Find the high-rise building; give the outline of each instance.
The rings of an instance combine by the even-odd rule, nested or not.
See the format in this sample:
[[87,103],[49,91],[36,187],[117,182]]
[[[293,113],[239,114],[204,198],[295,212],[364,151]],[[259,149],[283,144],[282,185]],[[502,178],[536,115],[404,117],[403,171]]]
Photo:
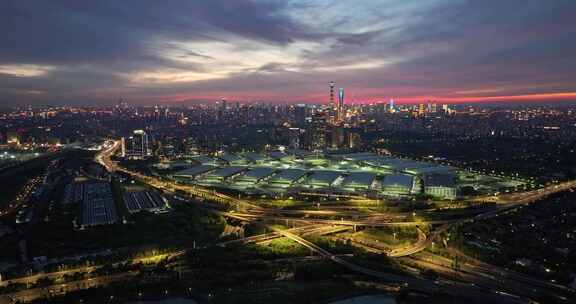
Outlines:
[[327,133],[328,128],[327,119],[325,113],[316,113],[313,117],[310,125],[307,130],[306,139],[306,145],[308,149],[317,151],[326,149],[327,143]]
[[335,119],[339,122],[342,122],[344,119],[344,88],[340,88],[339,91],[339,96],[337,110],[337,119]]
[[344,147],[345,143],[345,130],[343,127],[339,126],[334,126],[330,128],[329,132],[330,138],[329,137],[330,143],[330,148],[335,149],[339,149]]
[[430,112],[432,113],[436,113],[438,111],[437,108],[437,103],[432,103],[430,108]]
[[330,94],[329,105],[327,114],[329,114],[327,118],[329,123],[333,123],[336,122],[337,118],[337,104],[335,101],[335,90],[334,92],[335,87],[335,83],[336,82],[332,81],[329,84]]
[[347,135],[347,147],[350,149],[354,149],[359,148],[362,144],[362,142],[361,137],[359,133],[350,131]]
[[294,120],[296,124],[297,125],[301,126],[305,124],[306,120],[306,112],[307,108],[306,105],[302,104],[299,104],[295,106],[294,111]]
[[339,97],[338,108],[341,109],[344,107],[344,88],[340,88],[339,91]]
[[330,88],[329,95],[330,99],[329,100],[329,107],[330,109],[334,109],[335,104],[334,101],[334,94],[335,82],[333,81],[332,80],[329,84],[329,90]]
[[134,130],[132,135],[128,138],[123,140],[124,147],[123,150],[125,154],[125,157],[137,159],[143,159],[150,156],[149,147],[149,142],[147,133],[143,130]]
[[300,136],[301,130],[298,128],[289,128],[288,131],[288,146],[292,149],[296,149],[300,148]]
[[394,113],[395,111],[394,99],[390,99],[389,104],[389,111],[390,113]]
[[418,105],[418,110],[417,112],[418,116],[423,116],[425,113],[425,105],[422,103]]
[[376,104],[375,109],[377,114],[381,115],[385,113],[386,111],[386,104],[381,102],[380,102]]
[[225,98],[222,98],[221,103],[221,109],[219,109],[223,112],[226,112],[227,108],[227,102]]

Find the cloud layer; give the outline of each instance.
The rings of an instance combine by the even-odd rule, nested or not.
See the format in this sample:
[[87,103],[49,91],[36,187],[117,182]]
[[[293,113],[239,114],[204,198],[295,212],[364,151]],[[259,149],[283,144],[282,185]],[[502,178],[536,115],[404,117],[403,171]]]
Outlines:
[[0,2],[0,101],[1,105],[113,103],[120,98],[143,104],[217,100],[224,95],[232,100],[292,102],[321,102],[326,100],[327,83],[332,80],[346,88],[352,102],[385,100],[391,98],[407,101],[435,99],[448,101],[546,99],[575,99],[576,55],[576,2],[569,0],[517,0],[495,1],[433,0],[365,0],[361,1],[295,0],[164,0],[107,0],[91,1],[57,0],[52,1],[7,0]]

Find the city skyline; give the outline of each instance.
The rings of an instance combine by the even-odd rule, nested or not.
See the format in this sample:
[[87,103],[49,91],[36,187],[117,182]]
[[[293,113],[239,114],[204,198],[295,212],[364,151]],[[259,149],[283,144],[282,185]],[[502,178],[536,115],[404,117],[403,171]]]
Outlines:
[[576,62],[576,0],[359,0],[95,0],[0,0],[0,304],[119,303],[199,304],[368,303],[407,304],[432,303],[576,304]]
[[576,71],[571,55],[576,51],[576,21],[570,16],[576,6],[572,1],[508,1],[501,3],[438,0],[425,3],[418,1],[368,1],[354,5],[344,1],[218,1],[163,3],[151,1],[101,1],[77,4],[61,1],[46,4],[30,1],[6,1],[0,4],[0,32],[7,42],[0,52],[0,104],[4,106],[114,104],[121,98],[138,105],[216,102],[224,97],[231,101],[252,102],[329,103],[327,84],[333,80],[339,88],[346,88],[346,104],[394,101],[400,103],[421,103],[431,99],[441,103],[492,102],[545,102],[576,101],[576,89],[573,82]]

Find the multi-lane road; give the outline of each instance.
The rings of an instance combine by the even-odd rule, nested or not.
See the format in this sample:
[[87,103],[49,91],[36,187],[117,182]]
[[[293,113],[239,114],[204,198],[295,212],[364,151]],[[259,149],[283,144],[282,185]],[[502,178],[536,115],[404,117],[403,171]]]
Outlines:
[[574,291],[564,286],[532,278],[528,276],[504,269],[483,263],[481,264],[471,263],[464,261],[458,264],[458,267],[454,267],[454,261],[450,259],[434,254],[423,252],[412,256],[403,258],[406,263],[416,265],[422,268],[431,269],[444,276],[454,280],[468,282],[490,290],[502,291],[509,294],[516,295],[532,299],[554,299],[558,302],[570,303],[567,301],[575,296]]
[[[439,226],[428,235],[419,230],[418,240],[411,246],[388,252],[391,257],[403,257],[403,259],[412,259],[405,257],[420,253],[448,229],[467,222],[487,219],[512,210],[521,206],[532,203],[544,197],[576,187],[576,181],[572,181],[551,185],[544,188],[520,193],[513,193],[473,199],[474,202],[498,202],[496,209],[482,210],[462,213],[460,219],[412,221],[408,214],[379,214],[347,209],[343,210],[286,210],[263,208],[248,201],[231,197],[203,187],[183,185],[148,176],[118,166],[109,159],[120,146],[117,140],[95,158],[110,171],[120,171],[163,191],[173,193],[178,190],[193,196],[238,207],[238,212],[220,212],[224,216],[248,222],[260,221],[274,233],[248,238],[243,241],[249,242],[267,241],[274,237],[283,236],[295,241],[324,257],[353,271],[390,282],[407,283],[422,290],[438,289],[437,286],[427,281],[373,270],[354,264],[333,254],[301,237],[302,233],[314,227],[348,226],[352,227],[365,226],[375,227],[386,226],[426,226],[435,225]],[[475,284],[481,285],[497,296],[508,296],[508,301],[526,302],[528,298],[538,298],[539,293],[548,293],[552,297],[561,302],[573,293],[572,289],[560,290],[541,281],[517,274],[500,271],[499,281],[493,282],[495,267],[486,264],[481,266],[465,266],[466,270],[458,275],[465,276],[476,290]],[[452,272],[447,270],[446,260],[435,258],[436,264],[419,256],[412,261],[424,268],[433,269],[454,279]],[[287,230],[264,224],[270,221],[290,221],[299,222],[311,228],[306,228]],[[512,287],[502,288],[502,283]],[[334,217],[341,219],[334,221]]]
[[[372,212],[351,208],[342,209],[338,208],[318,210],[285,210],[261,207],[251,202],[226,195],[204,187],[184,185],[145,175],[119,166],[110,159],[120,147],[120,141],[108,141],[101,152],[95,156],[95,160],[111,172],[118,171],[125,173],[162,191],[174,194],[179,191],[195,197],[200,197],[210,201],[237,207],[237,212],[218,212],[225,216],[248,222],[260,222],[273,232],[218,244],[225,247],[234,243],[257,243],[266,242],[279,237],[286,237],[306,247],[320,255],[355,272],[370,276],[392,283],[407,284],[412,288],[424,291],[436,291],[440,289],[454,294],[454,286],[459,286],[458,292],[469,294],[477,293],[487,298],[498,298],[508,294],[507,302],[524,302],[529,298],[538,298],[540,294],[545,294],[561,302],[574,295],[573,290],[563,286],[537,280],[524,275],[503,270],[487,264],[476,265],[466,264],[458,272],[450,268],[449,261],[444,258],[420,253],[444,232],[452,227],[471,221],[487,219],[555,193],[565,191],[576,187],[576,181],[562,183],[531,191],[478,198],[472,201],[490,201],[498,203],[498,208],[489,210],[464,211],[459,219],[425,221],[413,221],[409,213],[392,214]],[[331,234],[362,226],[376,227],[389,226],[419,226],[438,225],[428,236],[418,228],[418,239],[412,245],[386,252],[391,257],[407,259],[423,268],[432,269],[454,280],[443,287],[436,282],[373,270],[353,263],[324,249],[301,236]],[[88,284],[104,285],[108,282],[125,278],[121,275],[117,277],[87,279],[83,284],[69,285],[79,289]],[[272,221],[300,222],[303,226],[291,229],[282,229],[265,223]],[[22,291],[19,298],[23,299],[46,293],[48,288]],[[35,282],[39,277],[62,276],[62,272],[17,279],[18,282]],[[491,295],[482,295],[481,288],[490,290]],[[458,285],[463,278],[472,285]]]

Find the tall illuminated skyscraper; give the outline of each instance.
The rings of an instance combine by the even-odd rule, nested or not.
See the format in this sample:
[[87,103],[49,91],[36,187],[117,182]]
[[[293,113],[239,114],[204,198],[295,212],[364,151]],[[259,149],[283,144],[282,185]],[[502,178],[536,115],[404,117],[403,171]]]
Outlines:
[[335,82],[333,81],[332,80],[329,84],[330,93],[329,106],[330,109],[334,109],[335,104],[334,101],[334,94]]
[[324,113],[318,113],[314,115],[313,114],[311,124],[307,127],[306,145],[308,149],[315,151],[319,151],[324,150],[327,146],[328,141],[327,138],[328,129],[327,118]]
[[124,147],[123,148],[123,152],[126,157],[137,159],[142,159],[150,156],[148,142],[148,137],[147,133],[143,130],[134,130],[132,135],[127,139],[123,140]]
[[339,91],[339,96],[337,110],[337,114],[336,121],[341,123],[344,119],[344,88],[340,88]]

